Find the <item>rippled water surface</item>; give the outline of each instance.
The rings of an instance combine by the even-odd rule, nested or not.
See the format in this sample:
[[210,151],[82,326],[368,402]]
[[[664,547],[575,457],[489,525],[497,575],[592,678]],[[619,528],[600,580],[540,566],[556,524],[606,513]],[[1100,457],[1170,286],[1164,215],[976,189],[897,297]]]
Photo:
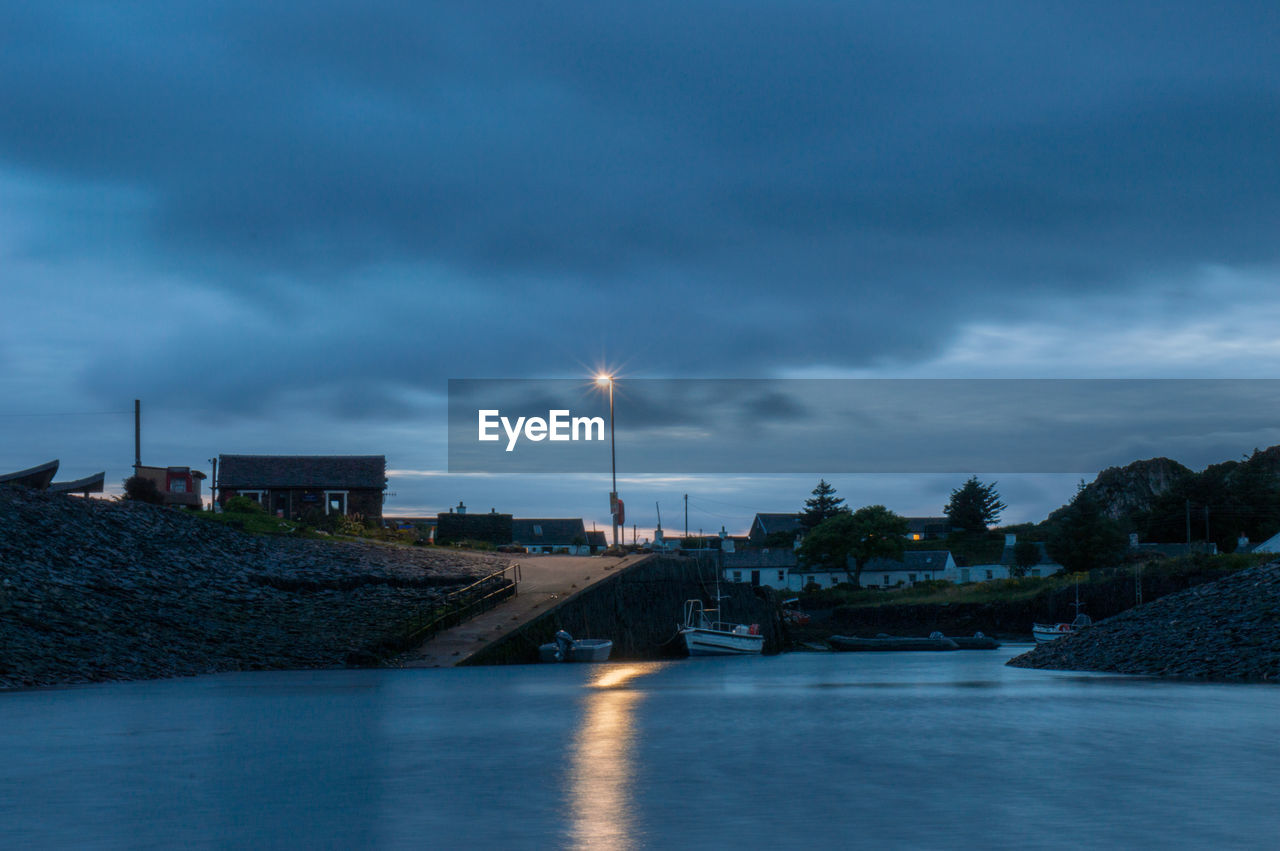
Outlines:
[[991,652],[793,655],[596,666],[536,666],[435,670],[261,673],[0,694],[0,846],[170,847],[181,844],[294,847],[676,848],[853,847],[969,848],[1144,847],[1274,847],[1280,826],[1280,687],[1193,684],[1012,669],[1001,664],[1020,647]]

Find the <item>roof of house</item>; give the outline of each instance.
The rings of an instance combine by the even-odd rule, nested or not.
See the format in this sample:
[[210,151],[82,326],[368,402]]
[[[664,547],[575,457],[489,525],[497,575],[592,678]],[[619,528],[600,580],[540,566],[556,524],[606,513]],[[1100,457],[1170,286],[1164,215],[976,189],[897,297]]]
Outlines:
[[[999,564],[1007,566],[1016,565],[1016,544],[1013,546],[1005,546],[1002,551]],[[1037,547],[1038,555],[1037,565],[1046,564],[1056,564],[1048,554],[1045,542],[1031,542]]]
[[300,488],[304,487],[349,488],[373,488],[381,490],[386,488],[385,456],[327,456],[219,455],[218,488]]
[[803,515],[799,513],[756,513],[753,525],[753,529],[757,524],[765,535],[779,532],[787,532],[800,529],[802,525],[801,520]]
[[873,559],[863,566],[862,570],[864,574],[871,572],[921,571],[943,570],[947,567],[951,553],[947,550],[921,550],[905,552],[902,561],[892,559],[882,558]]
[[588,545],[592,547],[599,547],[603,548],[608,546],[607,536],[604,530],[586,530],[586,536]]
[[797,557],[795,551],[788,547],[768,550],[754,549],[722,553],[723,567],[728,568],[788,568],[797,566]]
[[587,536],[582,519],[534,518],[536,519],[512,519],[512,542],[524,546],[571,546],[577,538],[580,544],[587,542]]
[[903,517],[907,522],[908,532],[925,533],[947,534],[950,529],[950,521],[946,516],[939,517]]

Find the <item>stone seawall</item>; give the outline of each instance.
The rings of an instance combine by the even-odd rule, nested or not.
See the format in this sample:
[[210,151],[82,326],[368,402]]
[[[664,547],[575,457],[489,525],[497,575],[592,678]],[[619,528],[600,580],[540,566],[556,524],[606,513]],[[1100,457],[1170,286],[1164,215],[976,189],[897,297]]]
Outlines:
[[1274,562],[1147,603],[1073,634],[1041,645],[1007,663],[1016,667],[1096,671],[1219,680],[1256,680],[1280,682],[1280,562]]
[[250,536],[172,509],[51,494],[0,486],[0,688],[164,677],[236,670],[341,667],[353,659],[376,661],[405,625],[436,604],[447,592],[506,565],[506,559],[408,547]]
[[[658,659],[684,655],[684,648],[676,633],[685,599],[701,599],[709,608],[716,596],[715,571],[710,565],[691,559],[656,555],[614,576],[590,586],[471,657],[466,664],[475,665],[537,662],[537,646],[552,641],[556,630],[564,628],[576,637],[608,638],[614,642],[612,660]],[[733,622],[758,624],[765,638],[764,653],[775,653],[784,648],[787,638],[780,615],[777,597],[773,589],[723,583],[719,586],[724,617]]]
[[[1032,623],[1070,622],[1075,616],[1076,588],[1066,587],[1042,593],[1028,599],[985,603],[920,604],[887,604],[872,606],[837,606],[822,624],[831,633],[867,636],[883,633],[894,635],[926,635],[935,630],[951,635],[970,635],[977,631],[1008,638],[1030,637]],[[1133,608],[1136,603],[1135,585],[1132,575],[1122,575],[1109,580],[1081,584],[1078,590],[1082,611],[1097,621]],[[1171,574],[1150,571],[1143,576],[1143,599],[1150,601],[1223,578],[1223,571],[1206,568]]]

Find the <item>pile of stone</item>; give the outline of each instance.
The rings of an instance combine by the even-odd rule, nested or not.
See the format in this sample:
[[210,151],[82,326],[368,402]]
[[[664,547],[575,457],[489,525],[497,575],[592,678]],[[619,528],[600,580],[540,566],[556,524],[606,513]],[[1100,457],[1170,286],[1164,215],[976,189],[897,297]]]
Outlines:
[[438,604],[445,594],[507,565],[507,558],[390,545],[250,536],[174,509],[135,503],[94,500],[0,486],[0,688],[175,676],[234,670],[340,667],[353,658],[368,662],[374,652]]
[[1041,645],[1007,663],[1016,667],[1096,671],[1229,681],[1250,680],[1280,682],[1280,562],[1275,562],[1168,596],[1120,614],[1071,635]]

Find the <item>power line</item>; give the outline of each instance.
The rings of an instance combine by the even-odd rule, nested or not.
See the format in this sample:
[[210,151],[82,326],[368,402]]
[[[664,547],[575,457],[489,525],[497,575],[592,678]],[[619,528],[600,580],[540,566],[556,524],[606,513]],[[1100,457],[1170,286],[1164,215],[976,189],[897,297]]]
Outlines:
[[134,413],[131,411],[97,411],[95,412],[60,412],[38,413],[0,413],[0,417],[56,417],[79,416],[101,416],[128,415]]

